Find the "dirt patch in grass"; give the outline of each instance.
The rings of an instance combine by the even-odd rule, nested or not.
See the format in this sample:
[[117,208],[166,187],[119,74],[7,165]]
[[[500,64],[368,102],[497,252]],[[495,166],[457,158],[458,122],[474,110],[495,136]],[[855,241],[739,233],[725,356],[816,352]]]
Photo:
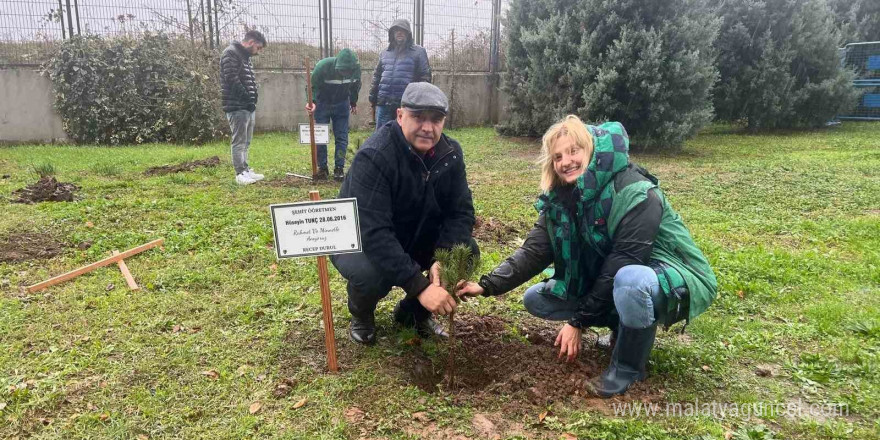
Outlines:
[[[662,398],[662,392],[650,379],[633,385],[624,396],[606,400],[595,397],[590,382],[600,374],[610,361],[610,349],[597,347],[593,336],[585,337],[578,360],[569,364],[557,361],[558,349],[552,346],[559,328],[556,323],[533,320],[514,329],[514,324],[502,318],[490,316],[458,315],[455,322],[457,339],[455,382],[449,386],[446,368],[447,357],[443,341],[435,344],[440,350],[430,354],[420,346],[424,344],[416,338],[399,343],[413,348],[394,351],[401,354],[391,354],[382,362],[388,374],[430,393],[445,393],[458,403],[480,408],[498,408],[500,404],[506,412],[521,414],[537,414],[552,403],[567,402],[610,413],[612,404],[621,401],[655,402]],[[282,369],[290,368],[297,369],[307,365],[317,371],[327,370],[322,333],[292,330],[286,341],[299,349],[291,350],[300,354],[296,359],[281,359]],[[375,368],[374,362],[362,365],[366,351],[377,349],[360,346],[348,340],[346,327],[339,326],[336,331],[339,363],[342,369]],[[381,339],[378,349],[396,338]]]
[[185,162],[175,165],[166,165],[154,167],[148,169],[143,173],[148,176],[162,175],[180,172],[191,171],[201,167],[214,167],[220,164],[220,160],[219,156],[215,156],[205,159]]
[[[460,342],[456,350],[456,363],[455,382],[450,386],[445,363],[446,355],[436,357],[414,356],[399,361],[406,380],[428,392],[444,391],[473,404],[497,402],[504,396],[509,397],[512,405],[527,408],[531,406],[540,407],[578,397],[594,397],[590,380],[596,378],[610,362],[610,351],[599,348],[588,338],[584,339],[581,353],[575,362],[564,363],[557,360],[558,349],[553,346],[559,325],[535,320],[517,330],[528,342],[510,335],[512,324],[498,317],[486,316],[459,316],[456,320],[456,334]],[[650,387],[644,384],[638,384],[626,394],[627,399],[641,400],[652,395]]]
[[80,188],[72,183],[58,182],[53,176],[45,176],[35,183],[13,192],[11,202],[30,204],[47,201],[61,202],[74,200],[74,193]]
[[521,233],[519,225],[504,222],[492,217],[485,217],[477,216],[472,235],[473,237],[482,242],[489,242],[503,244],[519,237]]
[[0,262],[11,262],[15,263],[35,259],[49,259],[59,254],[63,249],[63,244],[56,241],[50,236],[46,234],[27,232],[15,232],[6,237],[0,238]]

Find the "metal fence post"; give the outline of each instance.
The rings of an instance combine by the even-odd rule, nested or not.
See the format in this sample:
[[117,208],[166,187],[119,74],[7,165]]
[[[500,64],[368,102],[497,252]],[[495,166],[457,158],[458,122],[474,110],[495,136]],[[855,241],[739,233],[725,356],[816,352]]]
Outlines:
[[330,57],[335,54],[333,46],[333,35],[332,12],[332,0],[326,0],[327,4],[328,18],[328,52],[326,57]]
[[206,0],[206,11],[208,30],[208,34],[209,48],[214,50],[214,37],[212,13],[212,3],[211,5],[212,0]]
[[78,0],[74,0],[74,8],[76,21],[76,25],[77,35],[81,35],[80,22],[79,11]]
[[413,7],[413,20],[414,34],[413,36],[415,44],[422,45],[421,34],[422,24],[420,20],[421,0],[414,0]]
[[219,8],[218,3],[222,0],[215,0],[214,14],[215,30],[216,47],[219,49],[221,48],[220,43],[220,35],[219,16],[219,12],[220,6]]
[[330,13],[330,9],[329,0],[319,0],[320,43],[321,57],[329,57],[331,42],[330,44],[331,35],[330,26],[331,28]]
[[64,21],[64,17],[62,1],[58,0],[58,15],[59,21],[61,25],[62,35],[62,40],[67,39],[66,31]]
[[489,69],[490,73],[497,73],[498,71],[500,44],[500,11],[501,7],[500,0],[493,0],[492,7],[492,21],[491,28],[490,51],[490,62]]
[[73,35],[73,26],[72,17],[71,4],[71,0],[66,0],[66,4],[68,23],[67,22],[68,28],[68,35],[72,37]]
[[419,0],[419,21],[420,25],[419,34],[419,45],[424,46],[425,21],[425,0]]

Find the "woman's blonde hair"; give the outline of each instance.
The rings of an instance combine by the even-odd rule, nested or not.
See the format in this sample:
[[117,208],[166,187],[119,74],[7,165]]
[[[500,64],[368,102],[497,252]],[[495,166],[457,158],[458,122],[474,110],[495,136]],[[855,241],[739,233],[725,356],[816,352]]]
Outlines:
[[588,131],[586,126],[578,116],[574,115],[568,115],[558,122],[552,125],[543,136],[541,152],[538,163],[541,167],[542,173],[540,185],[543,192],[548,192],[562,183],[554,170],[553,161],[553,148],[558,140],[563,137],[567,136],[571,138],[577,146],[585,149],[585,160],[582,167],[587,167],[592,158],[594,148],[592,137]]

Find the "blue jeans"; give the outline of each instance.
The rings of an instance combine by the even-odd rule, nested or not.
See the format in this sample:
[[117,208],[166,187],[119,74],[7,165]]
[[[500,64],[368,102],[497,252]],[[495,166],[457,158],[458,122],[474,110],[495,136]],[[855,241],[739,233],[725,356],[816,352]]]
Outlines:
[[398,105],[376,105],[376,130],[377,130],[388,122],[395,119],[397,114]]
[[255,123],[255,112],[251,112],[247,110],[238,110],[226,113],[227,120],[230,126],[232,136],[231,141],[231,153],[233,165],[236,175],[248,170],[249,166],[248,161],[249,147],[252,141]]
[[[616,309],[619,315],[621,324],[627,327],[637,329],[644,329],[665,318],[667,300],[665,295],[660,288],[658,279],[654,270],[648,266],[630,265],[620,269],[614,277],[613,296]],[[570,319],[578,308],[579,300],[563,300],[545,291],[546,285],[555,281],[550,280],[530,287],[526,292],[523,299],[525,307],[529,313],[543,319],[558,321],[564,321]]]
[[[316,123],[323,124],[328,124],[332,121],[332,128],[335,140],[335,154],[334,156],[335,168],[343,168],[345,164],[345,160],[347,151],[349,128],[350,103],[346,100],[335,104],[321,103],[317,103],[314,115]],[[327,155],[327,144],[316,145],[317,159],[318,168],[327,168],[328,164]]]

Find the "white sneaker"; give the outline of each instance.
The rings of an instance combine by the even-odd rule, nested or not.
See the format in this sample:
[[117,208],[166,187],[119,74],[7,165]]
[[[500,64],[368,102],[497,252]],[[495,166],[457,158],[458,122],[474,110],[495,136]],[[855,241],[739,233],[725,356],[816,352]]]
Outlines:
[[258,174],[253,171],[254,170],[249,168],[249,169],[244,172],[247,176],[255,181],[259,181],[264,179],[266,177],[262,174]]
[[247,173],[247,171],[246,171],[236,175],[236,182],[240,185],[247,185],[251,184],[256,183],[257,180],[251,178]]

